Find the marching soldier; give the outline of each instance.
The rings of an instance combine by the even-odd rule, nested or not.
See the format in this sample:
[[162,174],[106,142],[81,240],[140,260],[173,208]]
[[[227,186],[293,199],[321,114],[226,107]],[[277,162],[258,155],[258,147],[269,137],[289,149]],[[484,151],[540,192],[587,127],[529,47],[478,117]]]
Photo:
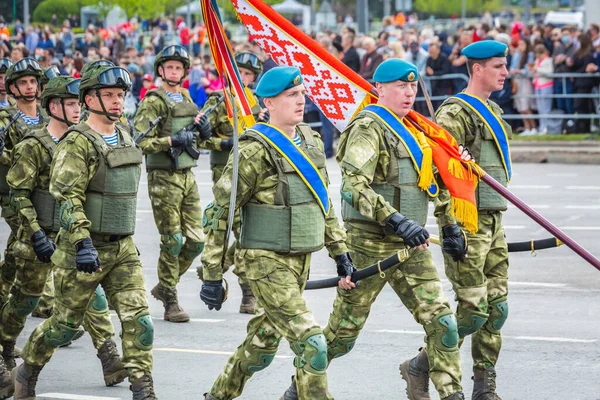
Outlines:
[[7,92],[5,83],[6,77],[6,73],[9,67],[13,65],[12,61],[8,58],[0,58],[0,110],[7,108],[12,107],[16,104],[14,100],[9,96]]
[[9,187],[6,181],[6,176],[11,163],[11,153],[13,148],[30,130],[39,128],[48,122],[45,112],[36,104],[39,82],[43,72],[39,64],[33,58],[25,58],[12,65],[6,70],[5,86],[7,91],[16,101],[16,106],[0,110],[0,128],[11,126],[3,134],[3,151],[0,155],[0,206],[2,210],[2,215],[11,228],[11,232],[9,236],[3,264],[0,273],[0,304],[6,303],[16,272],[15,260],[10,248],[15,239],[19,224],[19,219],[16,212],[9,205]]
[[[14,147],[12,157],[13,161],[6,179],[11,189],[11,205],[19,215],[20,223],[16,241],[13,246],[14,252],[17,256],[17,272],[13,294],[0,312],[0,340],[4,347],[14,347],[15,340],[24,328],[27,315],[33,311],[40,300],[41,295],[52,269],[50,259],[55,249],[54,241],[60,226],[58,205],[49,193],[50,165],[58,142],[70,125],[76,124],[79,119],[80,108],[78,100],[80,80],[68,77],[58,77],[50,80],[42,94],[41,104],[51,118],[49,124],[44,128],[30,132]],[[94,296],[90,302],[84,323],[91,335],[101,361],[106,384],[110,386],[123,381],[127,375],[113,340],[114,332],[104,294]],[[15,367],[14,359],[4,359],[8,366]]]
[[[217,109],[207,116],[212,129],[212,136],[201,143],[202,147],[210,150],[210,164],[212,172],[213,188],[220,178],[226,165],[233,142],[231,137],[233,133],[233,126],[228,117],[226,105],[222,100],[223,92],[219,91],[209,97],[202,112],[217,105]],[[245,86],[255,119],[259,121],[268,121],[268,114],[266,109],[261,109],[258,98],[248,90],[262,71],[262,63],[255,54],[248,52],[236,53],[236,61],[242,82]],[[236,214],[234,225],[234,233],[237,241],[229,247],[226,255],[224,269],[225,271],[235,264],[234,272],[237,276],[242,292],[242,297],[239,312],[243,313],[254,314],[256,299],[248,283],[243,264],[243,260],[239,257],[235,257],[239,236],[239,215]],[[198,267],[198,274],[202,279],[202,267]]]
[[[337,157],[342,173],[342,214],[348,234],[347,242],[353,262],[361,269],[393,255],[403,248],[401,263],[386,272],[383,278],[378,275],[362,280],[357,288],[351,291],[338,290],[331,315],[323,333],[327,339],[329,360],[347,354],[354,346],[360,332],[364,327],[373,303],[386,284],[391,286],[418,323],[423,326],[426,336],[426,345],[417,357],[401,364],[401,375],[407,382],[407,397],[412,400],[429,399],[428,386],[430,376],[442,399],[463,399],[457,325],[436,270],[431,253],[428,249],[429,235],[424,227],[427,219],[429,199],[437,195],[440,189],[432,181],[434,174],[429,146],[422,133],[405,118],[413,106],[417,92],[418,70],[414,65],[398,59],[391,59],[382,63],[375,71],[374,78],[379,96],[378,104],[367,106],[353,119],[341,135]],[[282,398],[286,400],[298,399],[294,382]]]
[[[508,316],[508,251],[502,221],[502,212],[507,209],[507,201],[482,181],[478,186],[476,193],[479,231],[473,235],[464,229],[458,230],[465,233],[470,250],[468,258],[458,260],[444,254],[446,275],[452,283],[458,304],[456,315],[460,338],[471,335],[474,378],[473,400],[499,400],[496,390],[496,373],[495,369],[502,343],[501,330]],[[501,119],[502,109],[488,98],[492,92],[501,89],[508,74],[506,66],[507,45],[499,42],[486,40],[469,45],[462,50],[462,54],[467,57],[467,65],[470,77],[469,84],[465,91],[447,99],[436,112],[436,122],[472,151],[473,156],[486,173],[506,187],[512,174],[510,151],[508,143],[512,133],[509,125]],[[440,226],[445,226],[448,219],[447,208],[448,199],[440,199],[436,212]],[[446,243],[448,231],[444,230],[443,235]]]
[[[189,322],[189,316],[178,303],[177,291],[176,287],[181,277],[190,267],[194,259],[200,255],[204,246],[204,235],[201,224],[202,215],[198,188],[192,168],[196,166],[196,161],[199,154],[196,146],[198,133],[205,138],[210,137],[210,127],[207,117],[201,118],[196,105],[191,100],[187,92],[180,86],[187,73],[190,65],[187,51],[179,45],[165,47],[157,56],[154,65],[155,74],[161,77],[163,82],[161,87],[147,93],[136,114],[134,125],[137,132],[145,132],[153,121],[159,117],[163,118],[139,143],[146,157],[146,166],[148,173],[148,189],[156,225],[161,236],[160,253],[157,270],[159,282],[151,291],[152,295],[165,306],[164,320],[172,322]],[[195,123],[193,130],[186,130]]]
[[125,69],[114,67],[101,67],[85,72],[79,88],[79,100],[91,111],[87,122],[72,126],[65,134],[56,150],[51,164],[49,188],[50,194],[56,199],[61,227],[56,239],[56,249],[52,256],[57,284],[56,300],[53,315],[33,331],[23,350],[22,356],[24,363],[12,370],[12,377],[15,388],[15,399],[32,398],[40,372],[58,347],[70,341],[77,332],[99,284],[105,289],[108,300],[114,307],[120,319],[124,366],[127,370],[134,400],[156,400],[151,372],[152,364],[153,325],[148,311],[142,267],[132,236],[135,229],[137,193],[141,172],[142,154],[125,128],[116,123],[123,111],[125,93],[131,85],[129,74]]
[[[324,146],[318,134],[302,123],[304,110],[305,91],[299,69],[291,67],[276,67],[266,73],[257,88],[257,95],[262,97],[271,117],[270,124],[257,123],[240,137],[239,176],[235,208],[241,210],[240,257],[243,257],[249,284],[257,298],[258,311],[248,324],[246,339],[238,348],[205,398],[211,400],[228,400],[240,396],[246,382],[253,373],[264,369],[272,362],[281,339],[285,336],[295,354],[296,377],[300,397],[304,399],[332,399],[327,389],[326,371],[328,358],[326,340],[320,327],[307,307],[302,295],[309,272],[311,253],[326,246],[330,256],[336,260],[341,287],[346,290],[355,287],[350,278],[355,269],[347,254],[344,231],[338,224],[328,193]],[[232,162],[231,157],[214,189],[215,201],[204,211],[207,230],[207,246],[202,256],[204,280],[200,296],[210,309],[220,309],[225,296],[225,290],[222,284],[222,269],[223,243],[231,190]]]

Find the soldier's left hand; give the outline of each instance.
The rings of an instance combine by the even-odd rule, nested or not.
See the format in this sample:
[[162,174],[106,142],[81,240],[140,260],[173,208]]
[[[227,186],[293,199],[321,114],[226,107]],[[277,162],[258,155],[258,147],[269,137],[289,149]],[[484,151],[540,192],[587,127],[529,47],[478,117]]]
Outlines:
[[336,264],[338,276],[342,277],[338,282],[339,287],[344,290],[350,290],[356,287],[355,283],[351,281],[353,273],[357,271],[348,252],[335,257]]
[[460,156],[462,161],[468,162],[469,161],[475,161],[472,155],[467,147],[460,144],[458,150],[459,152],[461,156]]
[[225,289],[222,284],[222,280],[214,281],[208,280],[204,280],[201,290],[200,295],[201,300],[207,305],[209,310],[215,309],[219,311],[225,298]]
[[32,245],[34,251],[38,259],[43,263],[51,263],[51,257],[55,250],[56,246],[54,242],[47,236],[43,230],[39,230],[34,233],[31,237]]
[[443,226],[442,231],[443,236],[442,247],[443,252],[444,252],[452,257],[454,261],[463,261],[468,255],[468,246],[465,235],[457,224]]

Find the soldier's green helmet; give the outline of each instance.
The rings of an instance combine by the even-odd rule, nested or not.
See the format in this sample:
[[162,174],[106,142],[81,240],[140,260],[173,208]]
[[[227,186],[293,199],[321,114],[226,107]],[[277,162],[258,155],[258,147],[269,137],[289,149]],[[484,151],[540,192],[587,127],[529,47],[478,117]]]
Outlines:
[[6,74],[8,69],[13,65],[12,61],[8,58],[0,58],[0,74]]
[[[190,66],[190,61],[189,56],[187,50],[183,47],[179,45],[173,45],[165,48],[157,54],[154,64],[154,70],[155,76],[160,76],[158,69],[164,63],[168,61],[179,61],[183,64],[184,68],[184,77],[185,77]],[[179,82],[176,83],[168,81],[171,84],[180,84],[183,79]]]
[[41,68],[43,69],[43,73],[40,79],[40,84],[42,85],[46,85],[49,81],[51,79],[60,76],[60,71],[57,66],[54,65],[47,68]]
[[19,79],[26,76],[33,76],[37,78],[39,82],[43,74],[43,70],[37,61],[32,58],[25,58],[12,65],[7,69],[6,76],[5,84],[7,89],[7,92],[16,98],[23,98],[26,96],[22,96],[18,88],[19,92],[18,94],[14,93],[10,90],[10,86],[14,84]]
[[65,99],[66,98],[71,98],[76,99],[79,97],[80,79],[67,76],[59,76],[50,79],[43,90],[41,97],[41,105],[47,112],[49,116],[65,123],[70,126],[75,124],[67,119],[63,101],[61,100],[62,109],[64,118],[61,118],[51,113],[49,109],[50,101],[55,98]]
[[108,60],[98,60],[90,62],[89,62],[84,65],[80,72],[82,78],[84,74],[90,69],[98,68],[103,66],[114,67],[115,65],[114,63]]
[[[120,88],[127,91],[131,86],[131,81],[129,73],[126,69],[119,67],[102,66],[95,68],[89,68],[82,77],[79,89],[79,100],[81,104],[86,106],[89,111],[98,114],[104,115],[113,120],[120,118],[121,114],[116,114],[107,112],[102,99],[99,94],[99,90],[105,88]],[[89,108],[85,102],[85,95],[91,90],[95,90],[98,98],[99,98],[102,111],[93,110]]]
[[241,52],[236,54],[235,59],[238,67],[245,68],[254,72],[258,76],[262,72],[263,68],[262,62],[260,60],[254,53],[248,52]]

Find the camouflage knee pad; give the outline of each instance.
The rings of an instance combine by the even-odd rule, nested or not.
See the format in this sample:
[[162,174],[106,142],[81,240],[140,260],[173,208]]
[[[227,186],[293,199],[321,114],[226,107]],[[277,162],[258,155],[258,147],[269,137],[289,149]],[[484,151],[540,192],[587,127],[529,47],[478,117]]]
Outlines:
[[131,341],[136,348],[145,351],[149,351],[152,349],[154,336],[154,330],[153,323],[148,311],[146,310],[138,313],[130,320],[122,322],[122,337],[123,341]]
[[327,354],[327,341],[323,333],[312,331],[310,331],[298,341],[291,343],[291,347],[296,355],[294,362],[294,366],[314,374],[324,374],[327,368],[328,363]]
[[329,359],[341,357],[345,355],[350,352],[353,348],[357,339],[357,336],[351,337],[341,338],[331,331],[329,327],[326,327],[323,332],[327,340],[328,345],[327,352]]
[[459,335],[458,327],[456,319],[452,311],[448,310],[442,312],[435,316],[433,320],[424,326],[427,335],[427,339],[429,343],[434,345],[438,349],[442,351],[453,351],[458,349]]
[[199,256],[202,252],[204,248],[204,242],[197,242],[187,239],[180,254],[181,256],[187,260],[192,261]]
[[494,300],[489,303],[488,312],[489,310],[489,318],[485,327],[489,331],[495,334],[499,334],[502,327],[507,319],[509,311],[507,300],[507,295],[502,297]]
[[79,331],[78,327],[72,327],[58,322],[54,322],[49,329],[45,331],[44,336],[44,342],[48,345],[56,348],[67,344],[72,341],[73,338]]
[[95,293],[90,302],[88,306],[88,311],[94,313],[103,312],[108,310],[108,302],[104,291],[100,285],[98,285],[95,291]]
[[488,319],[489,315],[485,313],[470,309],[463,308],[459,306],[457,310],[456,316],[458,327],[458,333],[460,338],[464,338],[464,337],[472,334],[483,327],[486,323]]
[[254,373],[262,370],[268,367],[272,362],[275,356],[277,349],[258,349],[252,346],[250,342],[244,349],[244,353],[245,355],[249,354],[251,356],[247,356],[240,361],[240,365],[243,372],[248,375],[252,375]]
[[181,252],[184,243],[183,240],[182,232],[178,232],[172,235],[161,235],[161,240],[160,249],[168,252],[174,256],[178,256]]
[[40,301],[40,296],[30,296],[17,292],[11,296],[9,302],[9,306],[14,310],[15,314],[19,317],[24,318],[31,314],[35,310],[38,305]]

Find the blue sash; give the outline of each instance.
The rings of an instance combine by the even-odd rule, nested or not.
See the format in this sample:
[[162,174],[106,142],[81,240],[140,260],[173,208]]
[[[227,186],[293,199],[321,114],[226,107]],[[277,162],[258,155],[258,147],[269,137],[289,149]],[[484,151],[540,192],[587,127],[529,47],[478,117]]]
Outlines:
[[[416,171],[420,174],[423,160],[423,152],[417,140],[409,130],[401,119],[400,119],[386,107],[378,104],[373,104],[365,107],[360,111],[365,111],[373,115],[380,121],[393,133],[399,138],[407,150],[413,162]],[[439,189],[436,182],[434,180],[427,190],[428,194],[432,197],[436,197],[438,195]]]
[[453,97],[459,100],[475,113],[484,123],[493,136],[502,159],[508,182],[510,182],[512,177],[512,165],[508,135],[501,120],[491,109],[487,104],[477,97],[463,92],[455,95]]
[[328,190],[325,182],[318,169],[307,155],[298,147],[293,142],[287,135],[274,126],[264,123],[257,123],[249,129],[260,135],[265,140],[285,158],[299,175],[310,190],[326,216],[329,216],[330,207]]

